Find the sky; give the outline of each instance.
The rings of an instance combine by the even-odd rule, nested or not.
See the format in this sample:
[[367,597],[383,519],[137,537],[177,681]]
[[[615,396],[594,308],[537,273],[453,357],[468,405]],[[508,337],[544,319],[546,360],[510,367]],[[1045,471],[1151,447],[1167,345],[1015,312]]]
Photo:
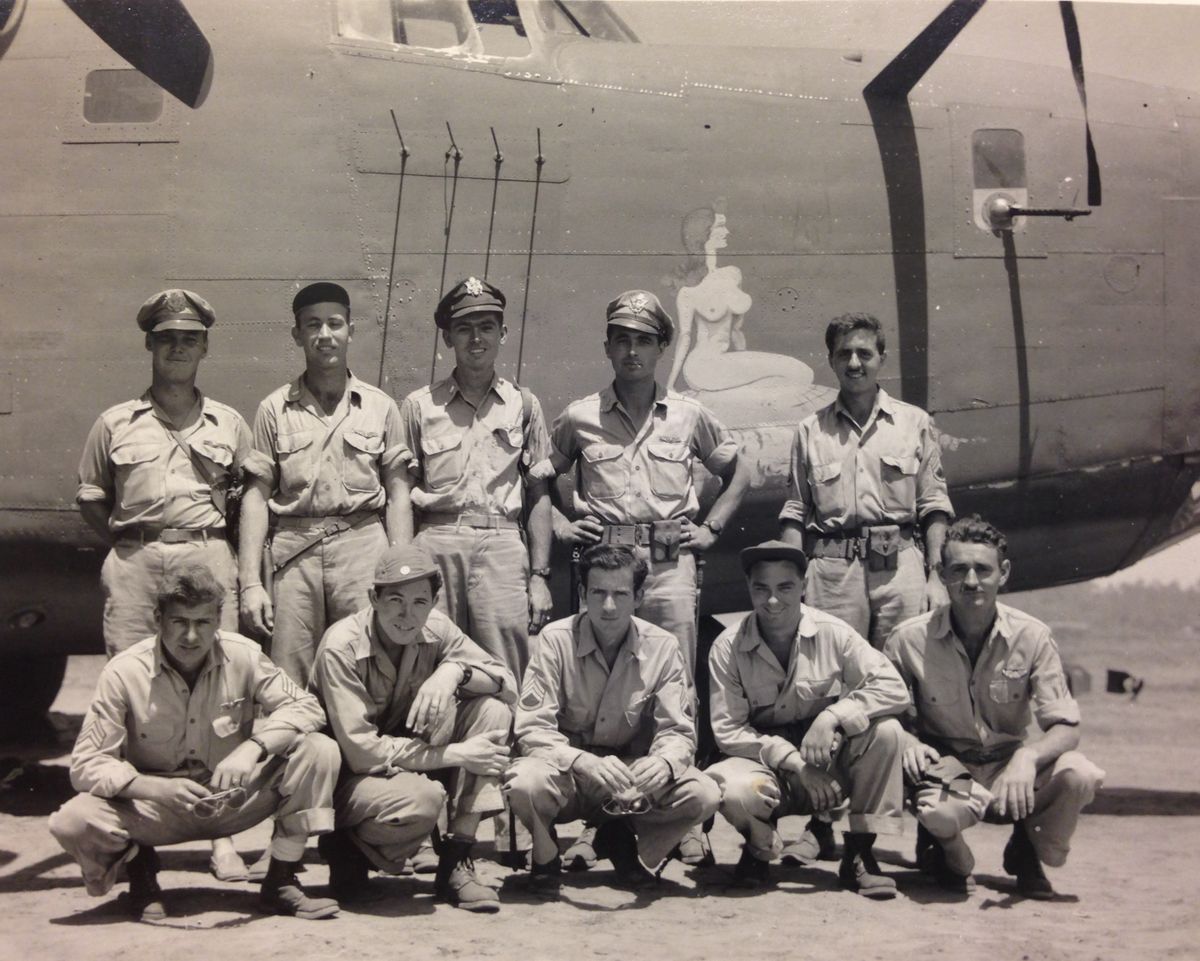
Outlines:
[[[845,2],[813,0],[616,0],[615,8],[645,43],[783,47],[815,46],[854,49],[900,49],[943,8],[947,0],[852,0]],[[1120,3],[1097,0],[1077,0],[1075,5],[1083,48],[1085,69],[1141,81],[1200,90],[1200,3]],[[990,0],[954,41],[951,51],[972,56],[1005,57],[1020,61],[1068,64],[1058,4],[1044,0]],[[1200,589],[1200,536],[1195,536],[1096,583],[1114,585],[1134,582],[1173,583]]]

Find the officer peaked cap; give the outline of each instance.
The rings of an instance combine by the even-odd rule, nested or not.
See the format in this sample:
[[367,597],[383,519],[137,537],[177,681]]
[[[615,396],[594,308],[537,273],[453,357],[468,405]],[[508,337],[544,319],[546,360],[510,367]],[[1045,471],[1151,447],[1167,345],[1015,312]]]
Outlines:
[[437,306],[435,313],[435,322],[439,328],[448,329],[453,319],[477,313],[498,313],[502,315],[506,306],[506,298],[500,290],[485,280],[469,277],[458,284],[445,295]]
[[205,331],[215,323],[215,313],[207,301],[191,291],[176,288],[162,291],[147,299],[139,310],[136,320],[140,330],[148,333],[169,329]]
[[606,321],[608,326],[619,326],[653,334],[670,344],[674,331],[674,322],[653,293],[643,290],[631,290],[623,293],[606,306]]

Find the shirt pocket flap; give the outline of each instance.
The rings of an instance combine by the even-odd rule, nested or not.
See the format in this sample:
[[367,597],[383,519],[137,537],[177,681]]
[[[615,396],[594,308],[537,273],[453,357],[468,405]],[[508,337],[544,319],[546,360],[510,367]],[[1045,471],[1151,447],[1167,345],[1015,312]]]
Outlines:
[[313,443],[312,431],[300,431],[291,433],[278,435],[276,443],[277,452],[282,455],[295,453],[308,447]]
[[882,462],[890,467],[907,476],[911,476],[916,474],[919,466],[919,461],[917,457],[908,457],[889,454],[881,455]]
[[824,464],[814,465],[811,468],[811,477],[814,482],[819,483],[826,483],[834,480],[841,476],[843,466],[841,462],[833,462]]
[[770,682],[748,683],[744,690],[747,699],[752,707],[762,707],[772,705],[776,702],[779,692],[777,686]]
[[422,435],[421,442],[422,453],[428,456],[434,456],[452,450],[461,446],[464,436],[464,432],[449,432],[431,436]]
[[130,443],[112,449],[110,456],[114,465],[125,466],[153,461],[158,456],[160,449],[159,445],[145,443],[139,444]]
[[582,451],[582,456],[588,463],[596,463],[616,459],[622,455],[624,448],[619,445],[597,443],[586,446]]
[[382,453],[384,446],[382,434],[357,430],[345,430],[344,437],[346,443],[357,450],[373,455]]
[[232,447],[226,444],[209,440],[203,440],[193,445],[194,449],[205,458],[222,467],[228,467],[233,463],[234,451]]
[[678,463],[685,463],[689,456],[689,449],[685,444],[659,442],[647,445],[648,451],[653,458]]
[[511,450],[518,450],[523,447],[524,433],[522,425],[518,425],[507,427],[498,427],[493,430],[493,434],[499,441],[507,446]]
[[138,733],[138,740],[150,745],[164,745],[174,740],[179,736],[176,728],[168,722],[157,722],[141,727]]

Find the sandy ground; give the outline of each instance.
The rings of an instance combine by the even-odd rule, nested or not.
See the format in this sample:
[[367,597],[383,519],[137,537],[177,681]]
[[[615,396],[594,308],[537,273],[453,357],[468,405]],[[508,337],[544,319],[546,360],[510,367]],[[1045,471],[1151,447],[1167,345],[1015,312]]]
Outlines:
[[[607,869],[569,877],[559,903],[543,903],[522,891],[519,878],[485,859],[483,873],[503,883],[501,913],[477,917],[435,902],[427,879],[380,879],[388,899],[324,922],[304,922],[256,913],[256,885],[218,883],[207,873],[207,845],[182,845],[162,852],[170,918],[156,925],[130,923],[122,912],[123,896],[88,898],[77,871],[46,831],[46,816],[71,793],[63,765],[103,659],[75,657],[52,717],[60,737],[44,747],[1,745],[0,824],[0,891],[4,896],[4,959],[209,959],[390,958],[589,959],[814,958],[875,959],[924,957],[1014,959],[1200,958],[1200,685],[1199,640],[1185,636],[1133,649],[1118,639],[1063,642],[1064,656],[1090,670],[1096,686],[1080,698],[1085,720],[1084,750],[1108,772],[1106,786],[1081,824],[1068,865],[1050,874],[1060,897],[1049,904],[1022,900],[999,865],[1008,829],[982,824],[971,833],[980,887],[968,901],[952,901],[911,866],[914,824],[903,838],[885,839],[876,848],[900,884],[901,897],[879,904],[837,889],[834,863],[803,869],[775,869],[778,885],[764,892],[744,892],[728,886],[740,839],[722,820],[712,834],[718,867],[692,871],[672,862],[658,891],[637,897],[610,887]],[[1147,678],[1139,700],[1102,693],[1104,668],[1111,665]],[[237,838],[239,850],[256,855],[268,840],[262,826]],[[327,872],[310,849],[305,885],[320,891]],[[798,833],[802,822],[791,818],[785,825]]]

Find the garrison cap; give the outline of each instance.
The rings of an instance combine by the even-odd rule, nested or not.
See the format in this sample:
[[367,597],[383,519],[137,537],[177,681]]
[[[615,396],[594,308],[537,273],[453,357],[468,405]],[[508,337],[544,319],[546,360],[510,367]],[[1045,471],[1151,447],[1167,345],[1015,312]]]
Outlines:
[[606,312],[607,324],[654,334],[669,344],[673,338],[674,323],[670,315],[665,311],[657,297],[652,292],[641,290],[632,290],[623,293],[607,305]]
[[137,315],[137,324],[141,330],[148,333],[168,329],[206,331],[215,323],[215,313],[207,301],[190,291],[182,289],[168,289],[151,296],[140,308]]
[[506,304],[506,298],[500,290],[485,280],[469,277],[458,284],[442,298],[435,311],[435,322],[439,328],[448,329],[453,319],[477,313],[498,313],[503,315]]
[[340,285],[330,282],[318,282],[309,285],[300,290],[293,299],[292,308],[294,314],[311,305],[321,303],[337,303],[343,305],[348,311],[350,307],[350,299],[346,290]]
[[790,561],[796,564],[801,574],[805,572],[808,562],[805,553],[799,546],[779,540],[769,540],[742,550],[739,555],[743,572],[748,575],[752,567],[756,564],[763,561]]
[[428,552],[419,546],[411,544],[402,544],[389,547],[380,557],[375,566],[373,583],[378,586],[403,584],[439,575],[439,570],[432,557]]

